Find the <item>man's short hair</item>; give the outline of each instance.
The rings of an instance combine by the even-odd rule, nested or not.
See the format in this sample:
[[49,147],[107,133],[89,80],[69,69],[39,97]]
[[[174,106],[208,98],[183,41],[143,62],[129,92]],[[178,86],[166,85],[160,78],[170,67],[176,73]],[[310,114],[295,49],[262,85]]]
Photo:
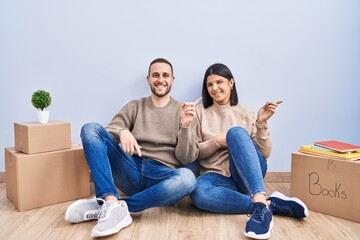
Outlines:
[[172,76],[174,76],[173,72],[173,68],[171,63],[167,60],[163,58],[158,58],[154,60],[150,63],[148,71],[148,77],[150,74],[150,70],[152,65],[156,63],[164,63],[168,64],[171,68],[171,72]]

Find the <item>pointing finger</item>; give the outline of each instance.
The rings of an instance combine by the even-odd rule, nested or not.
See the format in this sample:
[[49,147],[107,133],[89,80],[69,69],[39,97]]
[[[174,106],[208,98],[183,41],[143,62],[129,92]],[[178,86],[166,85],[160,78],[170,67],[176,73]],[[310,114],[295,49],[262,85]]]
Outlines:
[[200,98],[197,98],[193,104],[194,104],[195,107],[202,99],[202,97],[198,97]]

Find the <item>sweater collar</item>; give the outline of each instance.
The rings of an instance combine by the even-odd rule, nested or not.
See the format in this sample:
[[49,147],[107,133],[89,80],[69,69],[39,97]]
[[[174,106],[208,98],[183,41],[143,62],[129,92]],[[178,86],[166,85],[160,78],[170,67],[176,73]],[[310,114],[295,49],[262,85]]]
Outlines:
[[219,112],[224,112],[229,109],[231,108],[230,102],[226,104],[222,105],[221,105],[214,101],[213,104],[214,111],[215,110]]
[[154,109],[163,109],[168,107],[172,105],[175,100],[171,97],[170,98],[169,102],[163,107],[156,107],[151,99],[151,98],[149,95],[145,100],[147,105],[151,108]]

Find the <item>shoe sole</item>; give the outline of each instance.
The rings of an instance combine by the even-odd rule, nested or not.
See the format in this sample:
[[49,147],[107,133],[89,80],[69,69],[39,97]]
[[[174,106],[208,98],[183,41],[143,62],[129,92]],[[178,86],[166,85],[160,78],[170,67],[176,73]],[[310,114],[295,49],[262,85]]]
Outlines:
[[132,219],[130,213],[128,213],[126,217],[114,227],[105,231],[101,232],[96,230],[93,230],[91,233],[91,237],[102,237],[114,234],[118,232],[122,229],[128,226],[132,223]]
[[271,231],[274,225],[273,219],[270,223],[269,230],[267,233],[261,234],[257,234],[251,231],[252,232],[245,232],[244,230],[244,235],[247,237],[255,239],[269,239],[271,235]]
[[309,212],[307,207],[306,207],[305,203],[303,203],[300,199],[292,197],[288,197],[281,193],[276,191],[271,194],[269,198],[274,197],[287,201],[292,201],[297,203],[303,207],[304,209],[304,213],[305,217],[309,216]]
[[[64,216],[65,221],[67,221],[73,223],[78,223],[86,221],[89,221],[93,219],[86,220],[86,219],[81,220],[83,221],[70,221],[70,217],[69,213],[72,209],[85,202],[87,202],[92,200],[94,199],[80,199],[82,200],[78,200],[71,204],[67,209],[65,213],[65,218]],[[94,220],[96,220],[95,218]]]

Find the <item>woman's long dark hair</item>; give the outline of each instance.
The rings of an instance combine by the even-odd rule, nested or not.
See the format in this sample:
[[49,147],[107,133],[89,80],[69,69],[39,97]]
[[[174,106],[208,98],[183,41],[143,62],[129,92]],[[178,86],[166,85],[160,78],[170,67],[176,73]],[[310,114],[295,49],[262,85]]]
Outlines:
[[229,82],[232,78],[234,81],[233,87],[230,94],[230,105],[233,106],[238,104],[238,98],[236,88],[235,81],[232,74],[230,70],[226,65],[220,63],[216,63],[212,65],[206,70],[204,77],[202,89],[202,97],[204,108],[210,107],[213,103],[213,99],[212,98],[208,92],[207,87],[207,80],[208,76],[213,75],[218,75],[225,78],[229,80]]

